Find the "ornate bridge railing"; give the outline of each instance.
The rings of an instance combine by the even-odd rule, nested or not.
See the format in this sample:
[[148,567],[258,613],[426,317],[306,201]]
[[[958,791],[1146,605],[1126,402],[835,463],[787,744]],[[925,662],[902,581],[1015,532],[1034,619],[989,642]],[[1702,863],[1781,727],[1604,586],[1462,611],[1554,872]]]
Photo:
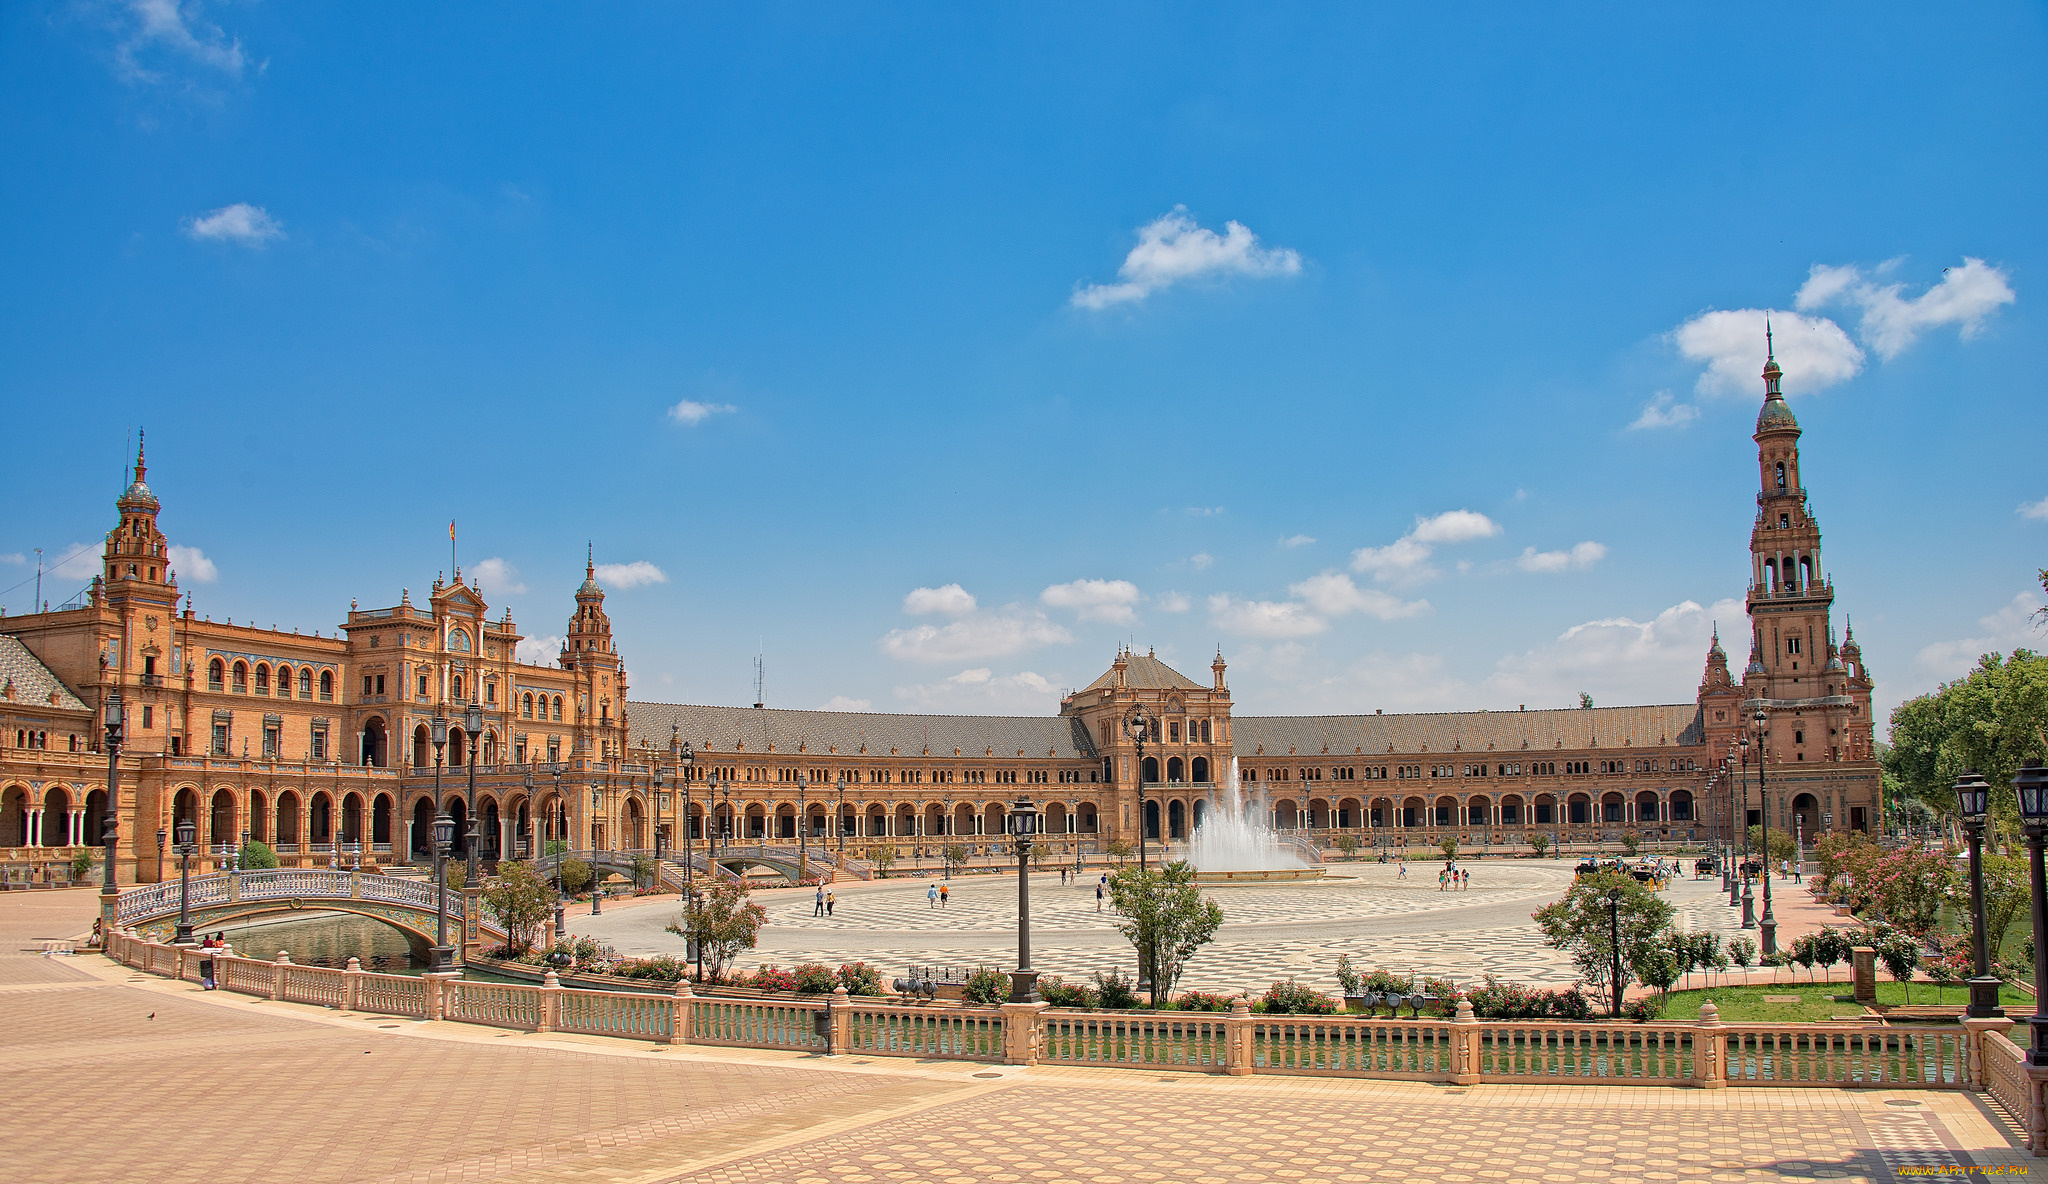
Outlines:
[[697,995],[686,980],[664,993],[563,988],[551,972],[542,985],[473,982],[445,976],[417,977],[311,967],[239,957],[231,951],[170,946],[118,928],[107,943],[107,955],[129,967],[190,981],[210,962],[215,981],[227,990],[364,1012],[463,1021],[521,1030],[574,1032],[654,1041],[1027,1064],[1052,1063],[1220,1073],[1305,1075],[1479,1083],[1687,1085],[1700,1088],[1810,1086],[1988,1090],[2040,1150],[2048,1144],[2042,1077],[2023,1064],[2024,1054],[1998,1033],[1949,1025],[1819,1024],[1723,1025],[1707,1006],[1697,1022],[1622,1023],[1477,1020],[1466,1006],[1452,1019],[1253,1015],[1242,1000],[1228,1013],[1069,1011],[1031,1003],[982,1008],[888,998],[812,997]]
[[[276,869],[195,876],[190,882],[188,903],[196,924],[205,927],[219,926],[241,916],[291,909],[324,909],[365,914],[419,933],[431,933],[437,910],[436,888],[429,882],[350,871],[304,869]],[[183,886],[177,880],[122,892],[115,903],[113,925],[119,928],[160,930],[180,915]],[[448,917],[465,934],[465,944],[487,939],[503,941],[503,930],[480,915],[480,903],[470,895],[450,889],[444,896]]]

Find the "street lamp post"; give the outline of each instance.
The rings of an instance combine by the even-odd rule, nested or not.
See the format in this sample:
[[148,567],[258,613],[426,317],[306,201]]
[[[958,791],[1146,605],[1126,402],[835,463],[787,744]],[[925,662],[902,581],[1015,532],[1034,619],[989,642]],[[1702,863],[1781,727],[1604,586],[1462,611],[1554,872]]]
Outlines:
[[1606,898],[1610,912],[1610,968],[1612,992],[1612,1014],[1619,1017],[1623,1005],[1624,987],[1621,972],[1622,964],[1618,921],[1619,907],[1622,895],[1619,889],[1609,888]]
[[479,822],[477,807],[477,764],[479,741],[483,726],[483,713],[479,704],[473,700],[465,710],[468,786],[466,809],[467,817],[464,839],[467,850],[465,888],[476,888],[480,882]]
[[[1137,791],[1137,827],[1139,835],[1140,876],[1142,880],[1147,870],[1148,830],[1146,814],[1144,752],[1151,720],[1146,716],[1141,707],[1135,707],[1124,722],[1125,730],[1135,741],[1137,754],[1135,772]],[[1152,971],[1152,950],[1147,946],[1139,948],[1138,989],[1151,994],[1156,989]],[[1150,1000],[1156,1008],[1156,996]]]
[[1040,814],[1030,799],[1020,798],[1012,806],[1006,818],[1007,828],[1015,841],[1018,860],[1018,965],[1011,975],[1013,985],[1010,1003],[1037,1003],[1042,998],[1036,989],[1037,972],[1031,967],[1029,896],[1028,886],[1029,860],[1034,837],[1038,832]]
[[808,871],[807,856],[808,820],[807,801],[808,778],[806,773],[798,772],[797,785],[799,796],[799,812],[796,822],[797,835],[799,839],[798,886],[803,885]]
[[[602,882],[597,875],[599,868],[596,858],[597,843],[593,832],[593,854],[592,869],[593,875],[591,916],[601,915]],[[603,809],[603,790],[594,780],[591,784],[593,816]]]
[[196,849],[196,824],[188,818],[176,822],[176,845],[174,849],[181,859],[181,877],[179,918],[174,935],[174,943],[181,946],[190,945],[192,940],[192,927],[190,909],[190,874],[191,858]]
[[2015,788],[2028,847],[2034,956],[2034,976],[2037,998],[2036,1012],[2028,1021],[2031,1038],[2028,1059],[2029,1066],[2048,1068],[2048,1016],[2039,1000],[2039,991],[2048,984],[2048,877],[2044,877],[2044,839],[2048,839],[2048,772],[2039,760],[2029,760],[2018,772],[2013,781]]
[[1749,753],[1750,739],[1746,730],[1739,740],[1740,761],[1742,778],[1741,793],[1742,864],[1738,878],[1740,891],[1739,899],[1731,898],[1731,904],[1739,904],[1742,911],[1741,928],[1748,929],[1755,928],[1753,891],[1748,869],[1748,862],[1750,854],[1747,815],[1747,758]]
[[1770,875],[1770,851],[1768,839],[1768,797],[1765,767],[1767,760],[1767,713],[1759,708],[1753,718],[1758,730],[1759,807],[1761,843],[1763,860],[1763,912],[1759,926],[1761,953],[1770,954],[1777,952],[1776,925],[1772,905],[1772,883]]
[[1972,770],[1966,770],[1954,784],[1968,841],[1972,926],[1973,977],[1968,980],[1969,998],[1966,1014],[1972,1018],[1988,1018],[1998,1015],[1998,979],[1990,973],[1990,959],[1981,865],[1982,839],[1988,807],[1989,786],[1985,779]]
[[123,729],[123,700],[117,685],[109,694],[105,702],[105,740],[108,762],[106,806],[103,818],[101,839],[103,847],[102,915],[110,929],[114,915],[113,907],[118,894],[116,871],[118,855],[118,759]]
[[835,827],[837,831],[837,847],[839,858],[843,865],[844,859],[847,819],[845,814],[847,785],[844,773],[842,770],[836,781],[838,797],[838,805],[835,817]]
[[453,820],[446,812],[442,799],[442,781],[449,722],[443,713],[438,710],[432,720],[430,734],[435,750],[434,815],[431,838],[435,859],[437,922],[436,944],[430,958],[430,972],[444,973],[448,969],[450,950],[447,939],[446,884],[445,859],[453,832]]

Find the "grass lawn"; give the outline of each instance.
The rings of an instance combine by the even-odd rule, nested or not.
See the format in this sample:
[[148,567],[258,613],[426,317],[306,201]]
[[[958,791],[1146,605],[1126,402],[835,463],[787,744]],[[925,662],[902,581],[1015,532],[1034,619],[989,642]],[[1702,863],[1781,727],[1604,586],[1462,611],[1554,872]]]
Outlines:
[[[1676,1021],[1696,1020],[1701,1004],[1710,1000],[1716,1004],[1722,1022],[1796,1022],[1829,1020],[1832,1016],[1861,1014],[1862,1007],[1850,1001],[1854,990],[1849,982],[1820,983],[1787,982],[1771,985],[1748,985],[1672,992],[1667,1001],[1663,1018]],[[1944,987],[1918,983],[1912,985],[1911,1002],[1916,1005],[1939,1003],[1957,1005],[1967,1003],[1967,987],[1958,984]],[[1877,984],[1877,1001],[1890,1005],[1903,1005],[1908,1001],[1905,985],[1881,979]],[[2000,1004],[2032,1012],[2034,998],[2007,984],[2000,989]],[[1765,1003],[1765,996],[1799,996],[1800,1003]]]

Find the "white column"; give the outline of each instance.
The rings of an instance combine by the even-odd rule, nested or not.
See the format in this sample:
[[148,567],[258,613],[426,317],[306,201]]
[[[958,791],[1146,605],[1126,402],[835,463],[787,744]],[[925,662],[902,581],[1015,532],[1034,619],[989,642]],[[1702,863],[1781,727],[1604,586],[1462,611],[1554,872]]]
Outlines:
[[71,811],[70,846],[82,846],[91,845],[84,836],[84,811],[81,807]]
[[24,846],[33,847],[42,847],[41,836],[41,830],[43,807],[35,807],[27,810],[28,822],[28,833],[25,837],[27,841]]

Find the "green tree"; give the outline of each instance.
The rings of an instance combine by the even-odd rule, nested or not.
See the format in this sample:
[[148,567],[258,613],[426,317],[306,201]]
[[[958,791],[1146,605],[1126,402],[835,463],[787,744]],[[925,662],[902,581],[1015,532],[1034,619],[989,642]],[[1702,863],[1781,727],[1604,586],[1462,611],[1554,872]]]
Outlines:
[[1641,848],[1641,835],[1634,831],[1626,831],[1621,837],[1620,841],[1625,853],[1632,858],[1637,855]]
[[592,884],[594,877],[594,871],[588,862],[577,859],[567,859],[560,864],[559,878],[563,891],[573,896],[582,892]]
[[1334,845],[1347,859],[1355,859],[1362,845],[1360,838],[1356,835],[1347,833],[1337,836]]
[[898,850],[893,844],[884,843],[871,848],[868,855],[868,860],[875,868],[880,878],[887,878],[889,870],[898,859]]
[[254,870],[275,869],[280,866],[277,855],[271,847],[261,841],[252,839],[246,842],[241,849],[239,856],[239,866],[244,870]]
[[458,891],[466,886],[466,862],[450,857],[446,862],[446,882],[449,889]]
[[[72,880],[78,881],[87,879],[97,864],[98,856],[93,848],[82,848],[75,853],[70,862],[70,875]],[[269,866],[276,867],[274,859]]]
[[[1993,963],[1999,960],[2006,936],[2013,923],[2030,908],[2031,894],[2026,864],[2022,858],[1987,853],[1982,860],[1987,946]],[[1957,876],[1952,894],[1952,907],[1958,917],[1970,917],[1968,881],[1966,876]]]
[[1437,844],[1447,864],[1455,861],[1459,847],[1457,839],[1453,837],[1445,837]]
[[656,861],[651,855],[640,853],[631,856],[629,864],[634,887],[647,887],[653,885],[657,869]]
[[948,876],[955,874],[966,865],[971,853],[967,844],[955,842],[945,845],[942,851],[942,859]]
[[733,958],[743,950],[754,948],[761,928],[767,921],[766,909],[751,900],[748,885],[740,879],[720,879],[685,902],[684,910],[673,918],[666,928],[669,933],[697,940],[707,975],[711,982],[722,982]]
[[1984,654],[1967,676],[1942,685],[1934,693],[1903,702],[1892,714],[1890,744],[1885,753],[1885,766],[1905,792],[1943,813],[1953,812],[1953,783],[1963,770],[1974,770],[1990,781],[1993,813],[2000,839],[2010,842],[2017,834],[2017,806],[2010,780],[2024,760],[2048,757],[2048,658],[2021,648],[2007,657],[1996,652]]
[[[1584,982],[1608,994],[1618,1015],[1623,993],[1645,953],[1659,945],[1674,913],[1672,906],[1630,876],[1606,870],[1578,878],[1564,897],[1533,914],[1547,945],[1570,954]],[[1612,935],[1619,930],[1620,981],[1615,981],[1612,955],[1616,948]],[[1619,894],[1618,907],[1610,914],[1609,891]]]
[[1126,840],[1119,839],[1112,839],[1104,844],[1104,853],[1121,863],[1137,852],[1135,845]]
[[1548,835],[1539,832],[1531,836],[1529,841],[1532,848],[1538,858],[1542,858],[1550,847],[1551,841]]
[[1109,896],[1112,910],[1125,920],[1117,926],[1139,953],[1141,965],[1148,966],[1157,996],[1166,997],[1195,953],[1212,940],[1224,917],[1218,904],[1202,895],[1194,882],[1194,869],[1187,861],[1176,861],[1163,866],[1121,869],[1109,879]]
[[497,876],[486,884],[482,893],[483,903],[505,928],[515,952],[523,952],[534,947],[552,911],[555,895],[551,883],[528,862],[500,862]]
[[[1792,831],[1782,827],[1773,827],[1769,833],[1769,848],[1768,859],[1770,870],[1774,873],[1780,864],[1797,858],[1797,844]],[[1764,843],[1764,833],[1762,825],[1749,827],[1748,839],[1751,852],[1762,852]]]

